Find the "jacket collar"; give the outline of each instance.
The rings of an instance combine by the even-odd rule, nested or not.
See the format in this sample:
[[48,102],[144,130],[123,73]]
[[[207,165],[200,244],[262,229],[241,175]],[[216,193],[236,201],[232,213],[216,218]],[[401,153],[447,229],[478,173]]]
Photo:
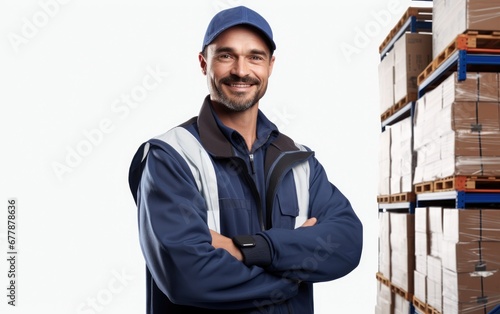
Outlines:
[[[215,114],[212,109],[210,98],[208,95],[204,101],[199,114],[197,121],[200,136],[200,140],[204,148],[213,155],[219,157],[230,157],[234,156],[233,148],[231,143],[221,129],[215,117]],[[271,130],[272,145],[280,151],[294,151],[298,150],[293,140],[282,134],[278,130],[275,125],[270,122],[260,110],[259,112],[259,120],[266,124]]]

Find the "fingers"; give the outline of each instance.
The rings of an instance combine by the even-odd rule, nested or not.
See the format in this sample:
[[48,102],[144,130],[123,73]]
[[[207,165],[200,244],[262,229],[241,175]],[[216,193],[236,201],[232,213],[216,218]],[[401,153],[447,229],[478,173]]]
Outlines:
[[300,227],[307,227],[314,226],[317,222],[317,218],[313,217],[308,219],[303,223],[304,224]]

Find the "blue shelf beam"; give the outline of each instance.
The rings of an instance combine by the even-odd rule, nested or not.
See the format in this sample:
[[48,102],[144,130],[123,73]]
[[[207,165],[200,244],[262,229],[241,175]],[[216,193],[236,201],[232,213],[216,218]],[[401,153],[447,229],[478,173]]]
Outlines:
[[419,99],[425,92],[428,87],[434,82],[435,82],[455,66],[458,73],[458,80],[461,81],[465,80],[467,75],[467,65],[477,65],[500,66],[500,55],[488,54],[471,54],[464,50],[457,50],[436,69],[419,85],[418,95]]
[[417,194],[417,202],[416,206],[419,207],[425,206],[424,202],[440,201],[451,200],[455,202],[455,206],[459,209],[463,209],[467,207],[467,205],[474,204],[474,205],[481,204],[497,204],[500,208],[500,193],[488,193],[476,192],[454,191],[447,192],[443,192],[427,193]]
[[414,116],[415,106],[416,102],[412,101],[399,110],[388,118],[383,121],[382,122],[382,132],[385,131],[385,127],[389,125],[391,125],[409,116],[413,117]]

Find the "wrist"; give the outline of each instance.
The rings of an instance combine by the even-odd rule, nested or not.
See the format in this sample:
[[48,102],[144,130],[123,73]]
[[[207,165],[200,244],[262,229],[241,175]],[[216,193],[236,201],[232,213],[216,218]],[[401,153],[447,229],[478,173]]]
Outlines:
[[241,235],[231,238],[234,244],[242,254],[242,260],[245,265],[250,266],[255,265],[261,267],[265,267],[271,264],[271,252],[270,247],[267,241],[263,236],[259,235]]

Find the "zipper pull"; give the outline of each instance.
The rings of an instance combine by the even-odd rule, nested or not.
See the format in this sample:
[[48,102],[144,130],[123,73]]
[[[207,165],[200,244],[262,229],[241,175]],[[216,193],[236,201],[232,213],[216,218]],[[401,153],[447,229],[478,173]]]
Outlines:
[[250,164],[251,168],[252,174],[255,174],[254,163],[254,156],[252,153],[250,154],[249,155]]

